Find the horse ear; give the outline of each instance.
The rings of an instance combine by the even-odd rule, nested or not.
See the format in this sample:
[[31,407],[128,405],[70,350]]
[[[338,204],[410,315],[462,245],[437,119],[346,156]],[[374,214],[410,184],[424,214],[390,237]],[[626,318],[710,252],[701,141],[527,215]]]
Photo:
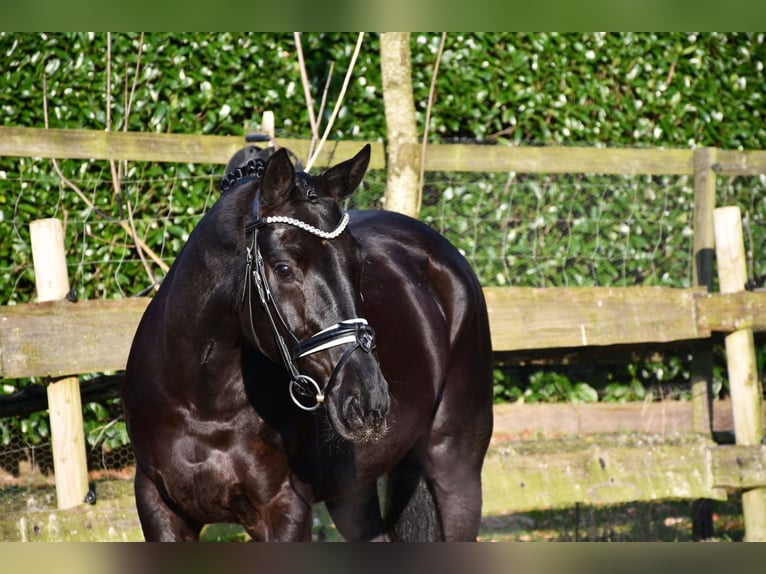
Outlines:
[[280,206],[287,201],[290,192],[295,184],[295,170],[287,152],[283,147],[273,154],[265,164],[263,176],[261,182],[261,191],[260,202],[264,207],[273,208]]
[[367,170],[369,164],[371,149],[370,144],[366,144],[354,157],[332,167],[322,174],[328,190],[331,195],[340,201],[353,193],[360,184]]

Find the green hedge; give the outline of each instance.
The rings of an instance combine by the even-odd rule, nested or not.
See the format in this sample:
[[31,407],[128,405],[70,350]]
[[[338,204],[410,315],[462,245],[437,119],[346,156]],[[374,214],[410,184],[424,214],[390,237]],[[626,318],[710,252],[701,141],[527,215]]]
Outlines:
[[[504,137],[518,143],[585,143],[595,145],[688,147],[694,145],[749,149],[762,149],[766,133],[763,119],[765,34],[670,33],[660,34],[450,33],[447,40],[438,78],[438,89],[430,130],[435,139]],[[144,36],[140,76],[128,127],[132,130],[235,134],[259,119],[263,110],[275,110],[279,126],[291,135],[310,135],[293,34],[151,34]],[[7,125],[42,126],[42,74],[48,75],[52,125],[56,127],[103,129],[105,122],[107,39],[105,34],[66,34],[24,35],[5,33],[0,36],[0,50],[4,57],[0,105]],[[382,107],[377,35],[368,34],[333,137],[384,140],[385,128]],[[315,97],[320,99],[331,61],[335,63],[330,99],[337,93],[357,35],[305,33],[303,47]],[[139,34],[115,34],[112,39],[113,127],[121,129],[124,111],[123,96],[138,57]],[[418,111],[423,118],[439,34],[412,34],[413,81]]]

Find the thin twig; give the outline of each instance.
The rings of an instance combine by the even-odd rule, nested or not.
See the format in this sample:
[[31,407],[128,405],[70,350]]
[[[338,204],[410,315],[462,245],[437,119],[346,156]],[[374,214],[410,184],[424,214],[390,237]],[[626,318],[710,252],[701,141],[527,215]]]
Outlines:
[[[121,169],[118,169],[116,161],[110,157],[109,162],[115,195],[117,199],[121,225],[127,232],[136,247],[136,251],[148,277],[155,289],[159,288],[158,281],[147,260],[138,240],[138,235],[135,226],[130,199],[128,194],[125,195],[125,200],[128,216],[127,228],[124,222],[122,200],[123,196],[121,186]],[[111,131],[111,70],[112,66],[111,51],[111,33],[107,32],[107,70],[106,119],[106,131]],[[129,111],[126,108],[126,114],[124,118],[124,125],[127,125]],[[136,75],[139,69],[137,65]]]
[[133,80],[129,97],[126,104],[126,109],[124,119],[123,131],[128,131],[128,121],[135,95],[139,74],[142,55],[144,39],[144,33],[142,32],[140,36],[136,65],[135,67]]
[[[64,176],[63,172],[61,171],[55,158],[51,158],[52,164],[57,174],[64,183],[73,190],[88,207],[88,208],[95,211],[95,206],[83,192],[80,188]],[[44,73],[42,78],[43,84],[43,101],[44,123],[45,128],[49,129],[49,122],[47,98],[47,79]]]
[[[123,132],[128,132],[129,120],[138,79],[143,48],[144,33],[142,31],[139,41],[138,54],[133,76],[132,85],[129,73],[129,67],[126,62],[125,69],[124,83],[125,87],[123,96],[124,100],[124,111],[122,125]],[[128,160],[124,160],[118,164],[118,175],[121,177],[128,172]],[[129,92],[128,88],[129,84],[131,88]]]
[[[140,36],[136,65],[134,70],[132,83],[129,78],[128,65],[125,66],[125,78],[124,107],[125,111],[122,126],[123,132],[127,132],[129,128],[129,119],[134,99],[139,76],[141,59],[143,50],[144,36],[143,31]],[[118,175],[127,174],[128,168],[128,160],[125,160],[118,165]],[[129,93],[127,85],[132,85]]]
[[[111,90],[111,69],[112,65],[111,48],[111,33],[107,31],[107,55],[106,78],[106,124],[105,129],[107,132],[111,131],[111,101],[112,97]],[[117,198],[118,215],[120,220],[124,219],[122,204],[122,196],[120,182],[120,178],[118,174],[114,160],[110,158],[109,162],[111,174],[113,182],[114,191]]]
[[[321,122],[321,118],[323,117],[328,95],[334,69],[334,62],[331,61],[322,96],[318,112],[319,121]],[[309,151],[308,157],[312,157],[316,144],[319,143],[312,138]]]
[[[128,215],[128,220],[131,231],[131,235],[135,243],[137,252],[151,280],[155,290],[159,290],[159,284],[153,272],[147,262],[144,254],[144,250],[141,245],[144,242],[139,242],[129,193],[125,196]],[[139,44],[136,64],[132,81],[130,95],[127,99],[125,110],[123,125],[123,131],[127,132],[131,110],[140,73],[140,68],[144,39],[144,33],[142,32],[139,39]],[[167,274],[168,267],[164,264],[160,267]],[[125,162],[125,171],[127,174],[127,159]]]
[[297,52],[302,83],[306,105],[309,117],[310,126],[312,134],[312,144],[319,139],[319,134],[317,120],[314,111],[314,106],[305,62],[303,54],[300,32],[294,32],[294,38]]
[[[134,242],[136,247],[136,250],[149,278],[154,286],[155,290],[159,290],[159,283],[150,266],[147,260],[142,247],[143,241],[139,242],[133,214],[132,205],[130,199],[126,195],[126,203],[128,214],[128,222],[130,235]],[[163,264],[162,268],[165,273],[167,273],[167,266]]]
[[[84,193],[77,185],[64,175],[56,159],[51,157],[51,162],[57,175],[63,183],[78,195],[88,208],[88,209],[110,221],[114,222],[115,220],[95,207],[95,205]],[[158,266],[165,272],[169,271],[169,266],[144,242],[139,238],[133,237],[141,247]],[[47,84],[46,77],[43,73],[43,101],[44,123],[45,128],[49,130],[49,122],[47,100]],[[122,221],[117,221],[125,231],[130,232],[126,222]]]
[[320,104],[318,116],[321,118],[323,116],[331,83],[333,72],[334,74],[334,63],[335,62],[331,61],[329,67],[328,73],[325,84],[322,97]]
[[418,191],[417,202],[417,213],[421,211],[424,185],[424,176],[428,137],[432,107],[435,95],[435,89],[436,81],[446,39],[446,32],[442,32],[441,39],[435,62],[430,85],[422,143],[420,162],[420,167]]
[[114,419],[108,423],[102,426],[99,433],[94,441],[90,452],[92,453],[101,440],[102,438],[109,429],[116,424],[121,421],[122,416],[119,416]]
[[338,114],[351,78],[352,73],[364,38],[364,32],[360,32],[358,38],[341,90],[330,118],[317,148],[308,161],[304,171],[308,172],[320,153],[322,147],[327,139],[331,129]]
[[106,130],[107,132],[111,130],[111,64],[112,60],[111,55],[111,33],[107,31],[107,59],[106,82]]

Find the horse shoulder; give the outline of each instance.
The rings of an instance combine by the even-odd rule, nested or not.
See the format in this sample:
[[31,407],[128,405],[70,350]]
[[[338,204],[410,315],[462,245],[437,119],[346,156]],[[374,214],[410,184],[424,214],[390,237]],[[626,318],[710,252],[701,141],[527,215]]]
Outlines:
[[[365,263],[365,283],[374,282],[403,296],[425,297],[437,307],[445,319],[453,328],[469,319],[468,315],[483,312],[485,306],[481,287],[467,260],[445,237],[423,222],[400,214],[384,211],[362,211],[353,213],[350,226],[352,233],[360,244],[362,256]],[[413,289],[419,295],[412,295]]]

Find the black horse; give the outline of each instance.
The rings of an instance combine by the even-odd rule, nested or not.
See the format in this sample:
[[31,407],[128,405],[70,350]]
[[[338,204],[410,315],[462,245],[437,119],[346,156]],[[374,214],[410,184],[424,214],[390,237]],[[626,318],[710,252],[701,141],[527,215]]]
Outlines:
[[[296,171],[286,152],[246,148],[245,161],[222,180],[227,189],[196,227],[143,316],[131,348],[122,396],[128,429],[137,461],[135,492],[140,520],[146,540],[196,540],[204,524],[218,522],[240,523],[254,540],[311,540],[312,505],[323,500],[340,533],[348,540],[475,540],[481,518],[481,468],[492,430],[491,344],[485,303],[479,283],[464,258],[441,235],[414,219],[386,211],[343,212],[341,204],[360,184],[369,162],[368,145],[354,157],[316,176]],[[380,477],[385,477],[385,489],[377,489]]]

